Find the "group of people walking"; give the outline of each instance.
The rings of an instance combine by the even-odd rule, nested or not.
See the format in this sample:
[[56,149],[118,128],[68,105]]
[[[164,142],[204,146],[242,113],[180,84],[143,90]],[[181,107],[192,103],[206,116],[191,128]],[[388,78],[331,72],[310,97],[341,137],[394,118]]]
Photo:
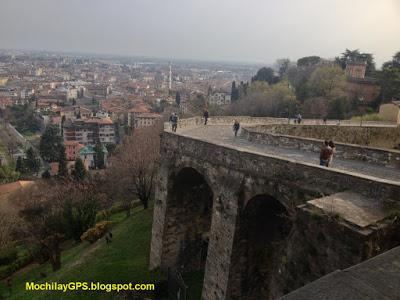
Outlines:
[[[169,119],[169,121],[171,125],[172,132],[176,132],[179,120],[179,118],[176,112],[174,113],[172,113]],[[236,137],[240,128],[240,124],[238,120],[235,120],[233,126],[233,130],[235,138]],[[209,113],[207,109],[205,109],[202,118],[204,122],[204,125],[207,125],[209,117]]]
[[332,164],[334,154],[336,149],[335,145],[333,141],[329,141],[325,140],[322,147],[321,146],[320,157],[320,165],[323,166],[330,167]]
[[[172,132],[176,132],[177,130],[179,119],[179,118],[176,112],[175,112],[170,115],[169,122],[171,124],[171,128]],[[209,117],[209,113],[207,109],[205,109],[203,115],[204,125],[207,125]]]

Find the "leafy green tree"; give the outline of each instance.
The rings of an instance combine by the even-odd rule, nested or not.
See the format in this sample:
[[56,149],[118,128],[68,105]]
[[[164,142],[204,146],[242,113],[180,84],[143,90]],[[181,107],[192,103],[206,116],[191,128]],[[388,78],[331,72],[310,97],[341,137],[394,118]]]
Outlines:
[[95,151],[94,160],[95,167],[99,169],[103,169],[105,165],[104,157],[104,153],[102,144],[98,142],[99,143],[96,143],[94,151]]
[[68,193],[65,197],[63,209],[63,214],[66,232],[68,236],[72,238],[78,243],[82,234],[95,224],[96,216],[99,205],[97,196],[91,185],[76,185],[70,184],[70,189],[68,189]]
[[334,99],[330,102],[329,109],[328,117],[334,119],[344,119],[347,117],[347,113],[349,110],[349,103],[346,98],[341,97],[343,98],[338,98]]
[[82,160],[79,158],[77,158],[75,162],[75,165],[73,173],[73,177],[74,177],[76,181],[84,181],[84,180],[86,176],[86,170]]
[[303,57],[297,60],[297,67],[307,67],[314,66],[318,65],[321,61],[321,58],[318,56],[306,56],[308,57]]
[[181,98],[180,93],[179,91],[176,92],[175,101],[178,106],[179,106],[181,102]]
[[297,61],[297,66],[292,66],[288,68],[287,73],[288,80],[293,88],[294,87],[297,99],[301,102],[303,102],[310,97],[310,93],[308,83],[309,78],[310,79],[311,75],[320,64],[322,60],[319,56],[309,56],[301,58]]
[[278,73],[279,77],[281,80],[285,78],[286,76],[291,63],[289,59],[285,58],[283,59],[279,59],[276,61],[276,65],[278,70]]
[[394,55],[392,60],[384,63],[381,71],[377,73],[377,75],[381,88],[380,103],[384,102],[388,102],[394,98],[400,99],[400,52],[398,52]]
[[[309,95],[314,99],[314,104],[320,106],[320,104],[327,104],[327,110],[321,107],[317,110],[322,114],[318,117],[325,117],[327,113],[328,118],[342,119],[346,118],[351,108],[351,102],[347,99],[346,86],[346,78],[343,70],[338,65],[331,66],[327,65],[317,67],[308,80]],[[317,107],[308,107],[303,104],[303,111],[306,116],[315,115],[315,111]]]
[[58,127],[54,125],[49,125],[41,137],[39,147],[40,154],[43,159],[48,162],[56,162],[59,160],[61,148],[64,149],[63,145],[63,141]]
[[32,147],[31,147],[27,150],[26,157],[27,157],[25,163],[26,167],[30,173],[38,173],[40,169],[40,160],[36,154]]
[[15,171],[21,173],[21,174],[25,173],[25,171],[24,160],[20,156],[17,158]]
[[264,67],[260,69],[259,69],[257,73],[253,78],[252,76],[252,82],[259,81],[264,81],[271,85],[276,83],[279,81],[279,77],[275,76],[275,73],[273,69],[269,67]]
[[11,106],[8,110],[10,114],[10,123],[14,125],[19,132],[26,133],[31,133],[36,132],[40,130],[40,123],[36,116],[34,111],[32,107],[27,104],[23,105]]
[[342,53],[340,57],[336,57],[336,61],[344,70],[346,67],[347,63],[352,62],[366,62],[367,66],[366,67],[366,75],[368,76],[372,75],[375,70],[375,64],[373,55],[369,53],[361,53],[358,49],[354,50],[352,50],[346,49],[344,53]]
[[320,66],[312,73],[308,82],[308,86],[311,96],[316,97],[324,97],[332,99],[346,95],[346,80],[344,72],[340,67],[336,66]]
[[0,166],[0,182],[1,184],[13,182],[19,179],[20,177],[20,173],[7,166],[3,165],[5,166]]
[[293,90],[287,81],[283,81],[273,85],[260,81],[252,83],[248,88],[246,96],[241,97],[237,102],[233,103],[228,113],[234,115],[245,115],[261,117],[287,117],[294,114],[298,109],[298,104]]
[[106,147],[108,154],[109,155],[110,155],[114,152],[116,148],[116,144],[107,144]]

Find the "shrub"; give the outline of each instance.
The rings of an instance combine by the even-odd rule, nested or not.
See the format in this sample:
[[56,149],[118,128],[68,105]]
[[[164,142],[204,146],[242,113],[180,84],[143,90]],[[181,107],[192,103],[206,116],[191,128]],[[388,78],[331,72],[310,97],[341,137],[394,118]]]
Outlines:
[[92,227],[82,234],[81,239],[83,241],[87,241],[91,243],[94,243],[106,234],[112,223],[112,222],[107,221],[103,221],[96,224],[95,227]]
[[1,266],[0,267],[0,279],[2,279],[7,277],[11,274],[13,273],[12,266],[13,265],[3,265]]
[[13,247],[10,247],[0,250],[0,265],[7,265],[11,263],[17,259],[17,250]]
[[[96,216],[96,222],[99,222],[104,220],[108,220],[110,217],[112,215],[126,211],[126,207],[125,207],[124,203],[119,203],[114,204],[111,208],[99,211]],[[139,200],[134,200],[131,205],[131,209],[138,207],[142,204],[141,203]]]
[[355,116],[350,119],[353,121],[362,121],[360,120],[367,121],[383,121],[382,117],[377,113],[369,113],[371,114],[366,114],[361,117],[362,116]]
[[0,280],[9,276],[20,269],[32,262],[32,258],[26,250],[19,246],[9,248],[1,250],[0,255],[1,259],[0,264]]

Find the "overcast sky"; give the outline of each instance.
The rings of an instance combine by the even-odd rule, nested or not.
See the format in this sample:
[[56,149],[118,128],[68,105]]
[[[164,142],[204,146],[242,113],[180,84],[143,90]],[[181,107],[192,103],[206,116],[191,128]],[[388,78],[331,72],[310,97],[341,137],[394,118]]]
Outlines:
[[374,53],[378,66],[384,61],[388,61],[396,51],[400,51],[400,0],[0,0],[0,48],[9,48],[68,51],[110,54],[154,56],[164,58],[187,58],[192,59],[271,63],[277,59],[287,57],[294,60],[302,56],[317,55],[328,58],[336,56],[348,48]]

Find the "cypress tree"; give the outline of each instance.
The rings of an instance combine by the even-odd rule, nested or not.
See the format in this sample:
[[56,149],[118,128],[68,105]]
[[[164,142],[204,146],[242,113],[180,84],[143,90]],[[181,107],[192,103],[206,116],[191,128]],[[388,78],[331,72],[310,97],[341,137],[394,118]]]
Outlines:
[[65,151],[65,147],[62,145],[59,149],[59,160],[58,158],[59,166],[58,175],[62,177],[66,176],[68,175],[67,162]]
[[31,146],[27,151],[26,156],[27,156],[25,164],[28,171],[32,173],[36,173],[39,171],[40,167],[40,161],[33,149]]
[[176,93],[175,101],[178,106],[179,106],[181,101],[181,97],[179,91],[177,92]]
[[21,157],[18,157],[16,162],[16,166],[15,171],[16,171],[22,174],[22,172],[23,174],[25,170],[24,169],[24,163]]
[[75,166],[74,170],[73,175],[75,179],[75,180],[79,181],[83,181],[85,179],[86,175],[86,170],[82,161],[80,158],[77,158],[75,162]]
[[104,167],[104,157],[103,146],[98,142],[95,146],[95,154],[94,159],[95,167],[99,169],[105,168]]

